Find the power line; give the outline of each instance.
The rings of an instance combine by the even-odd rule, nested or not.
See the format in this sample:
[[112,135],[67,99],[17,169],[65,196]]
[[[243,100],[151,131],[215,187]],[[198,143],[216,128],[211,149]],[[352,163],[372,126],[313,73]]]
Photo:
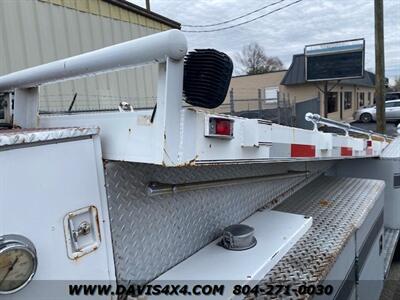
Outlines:
[[234,18],[221,22],[209,24],[195,25],[182,24],[183,27],[211,27],[215,26],[229,23],[235,21],[253,14],[258,12],[262,10],[280,3],[285,1],[287,0],[280,0],[275,2],[264,6],[252,11]]
[[184,32],[197,33],[203,33],[220,31],[229,29],[233,28],[250,23],[257,20],[265,17],[279,11],[289,7],[300,2],[305,1],[303,0],[299,0],[295,1],[286,5],[276,9],[257,17],[240,23],[233,25],[215,29],[203,30],[180,30]]

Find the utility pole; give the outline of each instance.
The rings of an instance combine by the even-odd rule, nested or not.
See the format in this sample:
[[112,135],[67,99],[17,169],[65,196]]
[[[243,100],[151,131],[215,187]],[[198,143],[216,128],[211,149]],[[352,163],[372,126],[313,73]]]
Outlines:
[[278,124],[281,124],[281,114],[280,99],[281,95],[279,91],[277,91],[277,114]]
[[384,50],[384,31],[383,8],[383,0],[375,0],[375,70],[376,74],[375,85],[376,109],[376,127],[377,132],[384,133],[386,129],[385,127],[386,123],[385,116],[385,73]]
[[258,117],[259,119],[263,119],[262,106],[262,93],[261,89],[258,89]]

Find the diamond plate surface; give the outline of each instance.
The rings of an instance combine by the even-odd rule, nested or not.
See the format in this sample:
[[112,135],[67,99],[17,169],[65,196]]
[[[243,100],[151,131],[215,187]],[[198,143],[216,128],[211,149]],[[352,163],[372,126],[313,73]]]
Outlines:
[[380,157],[383,159],[389,159],[396,160],[400,160],[400,137],[398,137],[390,143],[383,151]]
[[[224,227],[241,221],[263,206],[273,207],[315,178],[332,165],[331,162],[308,163],[304,162],[286,164],[242,165],[172,168],[164,168],[160,166],[122,162],[106,162],[106,181],[110,215],[114,255],[117,278],[120,283],[126,283],[130,281],[146,282],[152,280],[194,253],[220,235]],[[152,181],[174,184],[244,177],[286,173],[289,170],[310,170],[309,177],[298,177],[289,179],[213,188],[205,190],[183,192],[172,195],[147,196],[147,184]]]
[[[303,284],[320,284],[328,274],[348,240],[354,232],[363,222],[384,188],[384,182],[377,180],[321,176],[290,197],[274,209],[281,211],[312,216],[313,220],[312,228],[292,248],[265,277],[260,284],[278,284],[289,285],[293,287]],[[268,295],[268,299],[280,298],[295,299],[304,299],[308,296],[300,295],[293,295],[289,296],[283,294],[273,297]],[[252,295],[249,299],[257,298],[264,299],[263,294],[256,297]]]
[[399,238],[400,232],[400,230],[397,229],[385,228],[384,235],[384,251],[385,263],[384,261],[385,269],[385,276],[387,275],[390,268],[390,264],[391,264],[396,247]]
[[81,137],[82,136],[96,135],[100,132],[98,128],[60,128],[58,129],[26,129],[0,130],[0,146],[9,146],[13,145],[26,144],[38,142],[44,142],[69,138]]

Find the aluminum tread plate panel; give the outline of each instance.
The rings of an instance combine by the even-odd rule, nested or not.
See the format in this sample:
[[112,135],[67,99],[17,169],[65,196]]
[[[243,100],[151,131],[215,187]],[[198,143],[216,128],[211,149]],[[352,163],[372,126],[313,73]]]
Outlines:
[[380,157],[382,158],[380,159],[387,159],[400,160],[400,136],[399,136],[388,145],[383,151]]
[[[263,279],[260,284],[280,284],[293,286],[319,284],[325,279],[348,240],[361,225],[379,197],[383,192],[385,185],[383,181],[366,179],[321,176],[279,205],[275,209],[279,211],[307,215],[313,217],[313,226]],[[307,298],[307,296],[294,294],[289,296],[282,294],[274,297],[279,298],[300,299]]]
[[387,276],[390,269],[390,267],[396,247],[400,234],[400,230],[398,229],[385,228],[384,235],[384,254],[385,260],[384,264],[385,268],[385,277]]
[[0,130],[0,146],[10,146],[17,145],[34,143],[39,142],[46,142],[56,140],[72,138],[76,138],[85,136],[96,135],[98,134],[99,130],[98,128],[59,128],[55,129],[40,129],[4,130]]
[[[149,282],[179,263],[218,237],[226,226],[241,222],[262,207],[272,207],[314,179],[332,165],[326,162],[316,164],[304,163],[261,165],[249,165],[167,168],[155,165],[110,161],[105,163],[106,171],[106,181],[117,278],[120,283],[124,284],[130,281]],[[299,177],[267,182],[260,182],[195,191],[182,192],[170,195],[148,196],[147,187],[148,182],[157,182],[175,184],[254,176],[285,173],[289,165],[292,170],[302,170],[306,169],[310,172],[308,177]]]

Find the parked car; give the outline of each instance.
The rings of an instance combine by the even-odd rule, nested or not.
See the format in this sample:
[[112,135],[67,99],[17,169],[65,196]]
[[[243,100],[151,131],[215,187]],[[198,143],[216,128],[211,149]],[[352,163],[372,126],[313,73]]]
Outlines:
[[386,94],[385,101],[396,100],[396,99],[400,99],[400,92],[387,92]]
[[[395,99],[397,100],[393,100],[387,101],[385,103],[385,111],[386,119],[389,120],[400,120],[400,99]],[[354,113],[354,118],[355,120],[359,120],[365,123],[371,122],[376,120],[376,106],[371,107],[361,108]]]

